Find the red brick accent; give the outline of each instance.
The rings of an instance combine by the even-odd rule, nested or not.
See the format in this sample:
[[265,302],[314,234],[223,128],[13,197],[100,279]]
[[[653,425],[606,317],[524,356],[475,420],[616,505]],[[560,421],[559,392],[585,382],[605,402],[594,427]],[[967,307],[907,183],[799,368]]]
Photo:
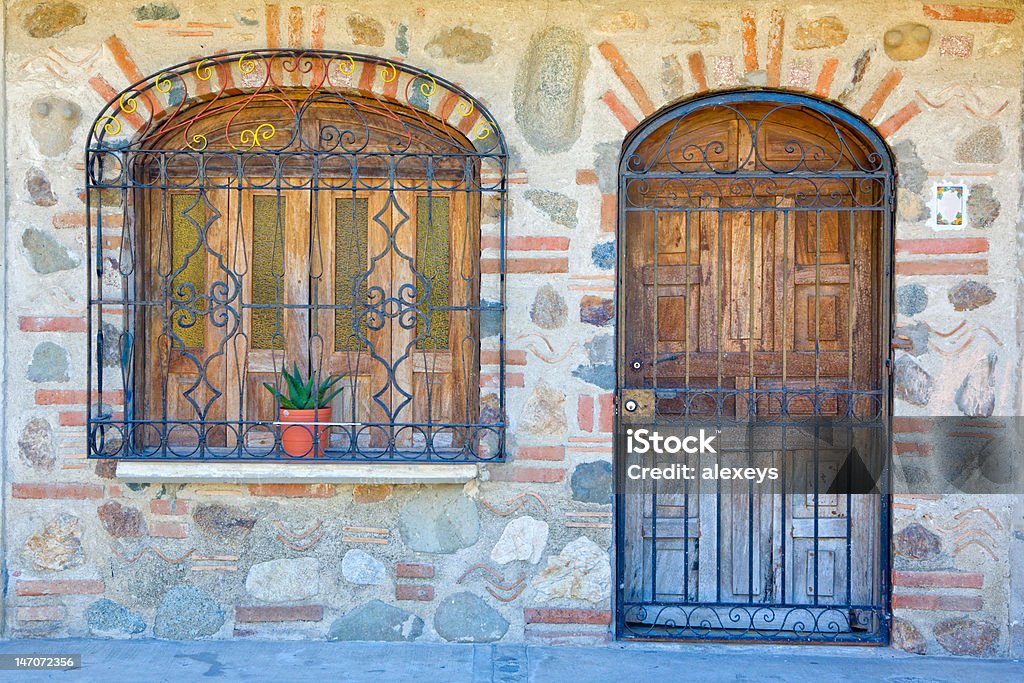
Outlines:
[[892,423],[894,433],[918,433],[927,432],[930,427],[930,421],[925,418],[903,417],[894,417]]
[[570,243],[570,239],[566,237],[532,236],[521,236],[509,238],[507,242],[508,248],[513,251],[565,251],[569,249]]
[[565,456],[565,446],[525,446],[517,449],[515,453],[515,460],[563,461]]
[[576,183],[580,185],[594,185],[598,184],[598,177],[595,171],[587,169],[588,170],[576,170]]
[[18,607],[16,613],[18,622],[57,621],[64,620],[65,612],[63,607],[59,605],[46,605],[44,606],[38,606]]
[[397,600],[418,601],[430,601],[434,599],[434,590],[433,586],[427,585],[397,584],[395,593]]
[[87,323],[85,318],[65,316],[48,317],[44,316],[20,316],[19,321],[19,330],[26,332],[87,332]]
[[532,467],[519,467],[506,465],[491,468],[490,477],[492,481],[506,481],[526,483],[556,483],[564,480],[565,470],[558,468]]
[[614,396],[611,394],[602,394],[598,399],[600,411],[599,420],[599,431],[605,433],[609,433],[613,431],[614,423]]
[[320,621],[323,617],[323,607],[319,605],[297,605],[295,606],[252,606],[244,607],[240,606],[235,608],[235,623],[295,622],[302,621]]
[[635,116],[631,113],[613,92],[609,90],[602,95],[601,99],[606,105],[612,113],[620,122],[627,131],[631,131],[638,125],[638,121]]
[[704,92],[708,90],[705,61],[701,52],[695,52],[688,55],[687,61],[693,78],[696,92]]
[[920,588],[971,588],[982,589],[985,577],[980,573],[965,573],[942,571],[893,571],[893,584],[897,586]]
[[[53,215],[52,222],[54,227],[59,229],[72,228],[80,228],[85,226],[86,222],[86,215],[82,212],[66,212]],[[103,225],[106,226],[106,220]]]
[[103,497],[104,491],[103,486],[88,484],[54,484],[32,483],[13,483],[12,488],[12,497],[19,499],[34,499],[71,500],[99,499]]
[[[525,386],[525,381],[523,373],[506,373],[505,382],[506,387],[517,387],[521,388]],[[499,375],[485,373],[480,376],[480,384],[484,387],[499,387]]]
[[784,14],[777,10],[772,10],[767,41],[767,62],[766,66],[767,76],[767,86],[772,87],[778,87],[781,82],[781,64],[783,48],[784,22]]
[[608,62],[614,72],[630,94],[645,116],[650,115],[656,109],[642,85],[627,64],[614,44],[606,41],[599,44],[598,49]]
[[435,574],[435,570],[434,565],[417,563],[397,563],[395,566],[395,576],[399,578],[432,579]]
[[[36,391],[35,396],[35,403],[38,405],[85,405],[87,400],[87,392],[83,390],[47,390],[41,389]],[[118,403],[123,401],[123,393],[121,390],[104,392],[104,398],[106,402]]]
[[896,252],[910,254],[972,254],[989,252],[989,241],[985,238],[927,238],[925,239],[896,239],[895,244]]
[[[113,87],[106,79],[99,75],[95,75],[87,81],[101,97],[102,101],[110,101],[116,99],[118,95],[118,90]],[[145,125],[143,118],[136,112],[125,112],[121,111],[118,115],[129,122],[136,130],[141,130]]]
[[[534,236],[521,236],[509,238],[506,242],[508,249],[512,251],[565,251],[569,249],[570,243],[570,238],[566,237]],[[499,236],[489,235],[481,237],[481,249],[497,249],[500,245]]]
[[324,37],[326,29],[326,8],[323,6],[314,6],[312,10],[311,23],[311,46],[315,49],[323,49],[324,45]]
[[903,76],[902,72],[898,69],[891,69],[878,85],[874,92],[863,106],[860,113],[863,118],[869,121],[872,120],[901,81]]
[[148,524],[149,530],[149,536],[157,538],[167,538],[182,539],[187,538],[188,534],[187,528],[184,523],[174,522],[152,521]]
[[393,486],[389,484],[376,485],[370,484],[359,484],[353,487],[352,496],[353,502],[359,504],[368,504],[380,502],[390,496],[393,490]]
[[253,484],[248,486],[249,494],[253,496],[266,497],[288,497],[311,498],[327,498],[333,496],[335,492],[333,484]]
[[922,9],[926,17],[934,19],[956,21],[984,23],[997,23],[1004,24],[1011,23],[1015,17],[1015,10],[987,7],[929,4],[925,4]]
[[589,395],[582,395],[578,397],[578,423],[581,430],[588,432],[594,432],[594,398]]
[[265,12],[265,21],[267,41],[267,46],[271,48],[280,47],[280,15],[279,6],[274,4],[267,4]]
[[602,195],[601,201],[600,220],[601,232],[611,233],[615,232],[617,217],[617,207],[616,196],[610,192]]
[[756,42],[756,20],[753,12],[748,10],[741,15],[744,67],[746,72],[754,71],[758,69],[758,62]]
[[73,426],[78,427],[86,425],[86,415],[84,411],[63,411],[59,413],[59,424],[62,426]]
[[893,442],[894,453],[897,455],[909,455],[926,456],[931,453],[931,448],[930,444],[921,442]]
[[983,602],[980,597],[953,595],[907,594],[897,594],[892,597],[892,605],[894,609],[907,609],[933,611],[963,611],[972,612],[982,610]]
[[939,259],[897,263],[896,268],[897,275],[954,275],[987,274],[988,270],[988,260],[975,259],[965,260]]
[[921,113],[920,105],[915,101],[906,105],[883,122],[878,127],[878,131],[884,138],[888,138],[914,117]]
[[[506,272],[510,274],[540,273],[568,273],[568,259],[564,257],[556,258],[511,258],[506,260]],[[487,274],[498,273],[500,264],[499,259],[481,259],[481,272]]]
[[[526,365],[527,359],[526,352],[521,350],[514,350],[506,349],[505,354],[506,365],[522,366]],[[481,364],[486,365],[491,364],[496,366],[499,362],[499,351],[481,351]]]
[[74,595],[89,595],[102,594],[105,589],[104,582],[96,580],[66,580],[18,580],[16,584],[16,595],[21,596]]
[[168,515],[179,516],[188,514],[189,508],[188,501],[175,499],[158,499],[150,501],[150,509],[152,513],[160,515]]
[[830,93],[835,74],[839,63],[838,58],[827,58],[823,63],[815,88],[815,94],[821,97],[828,97]]
[[[119,37],[112,34],[105,42],[118,67],[126,77],[130,84],[144,79],[143,75],[129,53],[126,47]],[[162,114],[164,110],[156,97],[146,96],[140,98],[155,116]]]
[[607,610],[559,608],[524,608],[524,623],[565,624],[585,624],[606,625],[611,623],[611,612]]

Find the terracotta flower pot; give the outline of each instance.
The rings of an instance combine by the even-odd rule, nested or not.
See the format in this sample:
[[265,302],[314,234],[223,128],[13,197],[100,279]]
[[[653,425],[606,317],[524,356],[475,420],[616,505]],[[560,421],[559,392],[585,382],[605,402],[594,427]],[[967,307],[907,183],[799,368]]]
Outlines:
[[[303,425],[284,428],[281,436],[282,446],[285,452],[291,457],[322,457],[328,444],[329,432],[329,427],[322,427],[311,424],[301,424]],[[300,410],[281,409],[279,421],[283,423],[300,423],[331,422],[332,408],[327,408]],[[313,439],[315,433],[319,440],[319,451],[314,456]]]

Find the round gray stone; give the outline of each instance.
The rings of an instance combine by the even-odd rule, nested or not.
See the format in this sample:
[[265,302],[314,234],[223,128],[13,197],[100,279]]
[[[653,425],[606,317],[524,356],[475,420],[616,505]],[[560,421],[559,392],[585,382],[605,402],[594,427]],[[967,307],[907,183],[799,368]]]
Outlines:
[[581,365],[573,370],[573,376],[585,382],[606,390],[610,390],[614,388],[615,376],[614,366],[610,364],[597,364],[595,365]]
[[426,46],[427,53],[433,57],[443,57],[459,63],[479,63],[484,61],[492,55],[493,49],[493,41],[488,35],[474,31],[464,26],[459,26],[440,31]]
[[51,184],[45,173],[41,169],[33,168],[27,172],[26,177],[25,184],[31,203],[38,206],[52,206],[57,203],[57,199],[52,190]]
[[578,201],[560,193],[544,190],[527,190],[525,194],[526,198],[555,223],[569,229],[577,228],[577,221]]
[[54,467],[56,460],[56,453],[52,426],[45,418],[32,418],[24,427],[17,441],[19,455],[24,461],[34,468],[45,470],[50,470]]
[[75,268],[79,263],[70,253],[67,248],[52,236],[40,230],[33,228],[28,228],[22,235],[22,243],[31,266],[35,271],[41,274],[49,274]]
[[514,89],[515,119],[528,143],[539,151],[553,153],[568,150],[580,135],[583,107],[582,99],[584,78],[589,67],[588,51],[586,41],[579,33],[562,27],[552,26],[533,35],[520,66]]
[[479,514],[476,503],[464,494],[461,486],[439,486],[421,490],[401,509],[399,517],[400,533],[404,543],[412,550],[420,552],[448,554],[475,544],[479,538],[480,526]]
[[176,19],[180,17],[179,9],[173,4],[168,2],[153,2],[133,9],[133,15],[137,21],[149,21],[172,20]]
[[609,504],[612,499],[612,465],[606,461],[593,461],[579,464],[571,475],[570,482],[573,498],[578,501],[590,503]]
[[539,327],[550,330],[560,328],[567,322],[568,314],[568,307],[563,297],[550,285],[544,285],[538,290],[530,309],[531,320]]
[[919,284],[910,284],[898,287],[896,293],[897,307],[900,313],[908,316],[912,316],[924,311],[928,304],[928,296],[926,288]]
[[167,592],[157,609],[154,625],[154,635],[159,638],[179,640],[196,639],[213,635],[222,627],[225,621],[224,614],[219,605],[203,590],[192,586],[175,586]]
[[326,639],[338,641],[413,641],[422,634],[424,622],[421,618],[397,607],[386,604],[379,600],[374,600],[355,608],[333,622]]
[[59,97],[48,96],[35,100],[32,104],[29,112],[30,132],[40,152],[47,156],[53,157],[61,155],[70,148],[72,135],[81,120],[81,110],[78,104]]
[[53,342],[45,341],[35,347],[32,359],[27,369],[27,380],[38,383],[49,382],[67,382],[69,378],[69,368],[70,356],[67,350]]
[[103,598],[91,604],[86,611],[86,619],[92,633],[101,636],[119,634],[137,634],[145,631],[146,625],[143,619],[122,605],[109,599]]
[[384,564],[363,550],[357,549],[350,549],[344,554],[341,565],[344,578],[351,583],[362,585],[379,585],[385,582],[387,573]]
[[989,228],[1000,215],[1001,206],[990,185],[984,184],[970,186],[967,202],[967,208],[968,220],[973,227],[980,228]]
[[593,246],[591,253],[591,259],[595,266],[602,269],[609,270],[614,268],[616,255],[614,242],[606,242]]
[[894,391],[896,397],[914,405],[923,406],[927,404],[930,398],[934,382],[932,377],[910,355],[903,355],[894,363],[894,375],[893,379]]
[[923,162],[917,151],[915,142],[909,140],[904,140],[894,145],[893,151],[897,161],[900,186],[915,193],[922,192],[928,179],[928,174]]
[[1006,144],[999,126],[993,125],[986,125],[961,139],[954,147],[954,154],[957,162],[966,163],[992,164],[1001,162],[1005,156]]
[[437,633],[447,641],[465,643],[484,643],[499,641],[508,631],[509,623],[500,613],[475,594],[468,592],[460,592],[447,597],[439,604],[434,617],[434,626]]
[[315,557],[277,559],[255,564],[249,570],[245,583],[245,588],[248,593],[258,599],[270,603],[280,603],[305,600],[315,597],[319,592],[320,563]]

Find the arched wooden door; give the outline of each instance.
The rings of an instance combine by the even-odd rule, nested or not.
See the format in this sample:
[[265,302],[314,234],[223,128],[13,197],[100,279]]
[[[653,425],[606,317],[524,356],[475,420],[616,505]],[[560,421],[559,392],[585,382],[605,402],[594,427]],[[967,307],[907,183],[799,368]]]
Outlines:
[[768,92],[720,94],[658,113],[627,140],[620,168],[619,391],[620,428],[639,422],[666,428],[703,424],[722,430],[714,462],[721,466],[771,466],[781,473],[781,481],[757,487],[745,481],[695,481],[676,486],[620,479],[619,514],[620,589],[619,632],[622,636],[874,641],[885,637],[884,499],[832,487],[852,453],[880,455],[888,416],[889,260],[892,165],[884,145],[866,124],[838,108],[813,99]]

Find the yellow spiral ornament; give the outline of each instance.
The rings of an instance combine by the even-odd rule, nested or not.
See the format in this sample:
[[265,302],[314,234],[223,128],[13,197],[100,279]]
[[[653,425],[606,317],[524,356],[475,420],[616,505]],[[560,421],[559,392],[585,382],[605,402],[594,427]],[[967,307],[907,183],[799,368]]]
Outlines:
[[456,108],[456,110],[461,117],[466,117],[472,114],[475,109],[473,103],[468,100],[461,98]]
[[[354,59],[348,54],[341,55],[341,59],[345,60],[345,63],[339,64],[339,70],[342,75],[347,76],[351,75],[354,73],[356,65]],[[345,67],[347,62],[347,68]]]
[[213,61],[205,58],[196,65],[195,72],[197,78],[202,81],[207,81],[211,79],[213,75],[213,70],[211,66],[203,66],[207,62]]
[[485,121],[479,121],[474,128],[473,133],[474,140],[486,140],[491,134],[491,125]]
[[425,82],[421,82],[419,86],[420,91],[424,97],[430,98],[436,93],[437,87],[437,81],[429,74],[423,74],[429,81],[429,83]]
[[256,68],[255,60],[247,59],[251,53],[246,51],[238,60],[238,69],[243,74],[251,74]]
[[386,66],[381,67],[380,74],[381,80],[385,83],[393,82],[398,77],[398,71],[394,64],[387,60]]
[[239,141],[242,145],[249,144],[248,148],[240,148],[232,144],[233,149],[240,151],[250,151],[254,148],[262,146],[262,141],[269,140],[275,136],[276,132],[276,128],[270,123],[262,123],[254,129],[246,129],[240,132]]
[[107,115],[99,118],[96,124],[96,129],[100,129],[101,125],[105,133],[112,136],[118,135],[121,131],[122,127],[120,121],[115,117]]
[[170,78],[166,72],[165,72],[158,75],[155,80],[155,89],[162,93],[169,93],[173,85]]
[[202,151],[206,149],[208,145],[208,140],[206,136],[202,134],[195,134],[191,137],[191,141],[186,142],[187,146],[194,151]]
[[119,99],[119,105],[122,112],[130,114],[135,112],[137,109],[137,100],[135,94],[123,93]]

